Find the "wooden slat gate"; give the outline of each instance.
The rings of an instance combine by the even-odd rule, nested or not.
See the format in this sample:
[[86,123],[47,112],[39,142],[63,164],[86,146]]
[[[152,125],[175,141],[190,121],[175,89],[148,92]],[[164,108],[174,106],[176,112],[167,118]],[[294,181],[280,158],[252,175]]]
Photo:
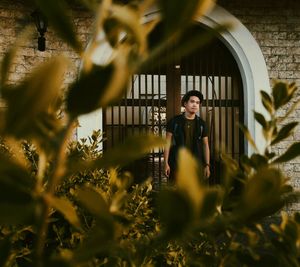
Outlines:
[[[158,66],[150,73],[141,73],[133,76],[129,90],[119,104],[104,111],[104,123],[103,128],[107,138],[106,147],[111,147],[124,140],[125,136],[150,131],[161,136],[165,136],[166,121],[180,111],[180,99],[188,90],[199,90],[205,96],[199,114],[206,122],[209,128],[209,139],[211,151],[212,182],[217,183],[220,179],[221,162],[220,155],[221,150],[237,160],[244,151],[243,137],[238,127],[238,122],[243,122],[243,91],[240,73],[237,65],[232,55],[221,41],[217,40],[208,46],[178,60],[171,64]],[[163,151],[158,149],[153,151],[149,156],[135,164],[132,170],[135,176],[152,176],[155,182],[159,184],[165,180],[163,172]]]

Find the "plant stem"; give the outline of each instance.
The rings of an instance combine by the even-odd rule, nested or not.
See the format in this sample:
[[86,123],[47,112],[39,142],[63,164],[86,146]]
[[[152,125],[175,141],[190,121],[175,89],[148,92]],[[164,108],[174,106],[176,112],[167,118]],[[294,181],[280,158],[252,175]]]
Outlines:
[[48,203],[43,196],[46,194],[53,194],[58,183],[63,176],[65,172],[66,151],[66,147],[68,143],[70,135],[73,129],[72,124],[73,126],[73,120],[70,119],[65,127],[61,133],[58,142],[57,151],[53,166],[53,171],[51,176],[50,174],[48,185],[44,192],[38,192],[42,200],[40,211],[38,218],[37,235],[36,245],[35,250],[35,255],[36,259],[35,264],[36,267],[43,267],[43,257],[44,247],[46,240],[48,229],[48,216],[50,211],[50,207]]

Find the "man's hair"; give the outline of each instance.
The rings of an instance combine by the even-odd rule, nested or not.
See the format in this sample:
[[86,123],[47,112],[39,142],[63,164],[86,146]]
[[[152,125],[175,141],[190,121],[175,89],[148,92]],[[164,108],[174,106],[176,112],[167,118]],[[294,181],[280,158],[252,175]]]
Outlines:
[[184,106],[184,103],[188,102],[191,96],[195,96],[199,98],[200,102],[200,104],[202,103],[203,99],[203,95],[200,91],[194,90],[190,90],[192,91],[189,91],[183,96],[181,101],[181,105]]

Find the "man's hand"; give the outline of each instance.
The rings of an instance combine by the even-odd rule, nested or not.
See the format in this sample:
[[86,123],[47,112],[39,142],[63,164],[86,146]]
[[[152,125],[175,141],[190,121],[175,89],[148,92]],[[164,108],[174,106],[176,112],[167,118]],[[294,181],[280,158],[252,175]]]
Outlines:
[[210,172],[210,166],[208,165],[207,164],[204,168],[204,176],[205,178],[209,178],[211,173]]
[[168,163],[165,163],[165,174],[168,178],[170,174],[170,167]]

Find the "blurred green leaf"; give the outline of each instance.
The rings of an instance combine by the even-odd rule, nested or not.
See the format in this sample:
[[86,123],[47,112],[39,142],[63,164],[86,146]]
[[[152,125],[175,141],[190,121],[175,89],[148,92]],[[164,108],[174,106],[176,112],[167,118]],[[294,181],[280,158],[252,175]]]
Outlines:
[[297,109],[300,104],[300,100],[296,101],[294,104],[293,102],[291,108],[287,111],[283,117],[276,118],[278,119],[276,120],[280,123],[287,118]]
[[192,20],[196,16],[201,16],[205,13],[211,8],[213,7],[215,1],[211,0],[192,0],[188,1],[174,0],[160,0],[158,3],[161,9],[163,19],[165,22],[166,27],[165,28],[166,35],[168,35],[181,30],[185,28]]
[[196,211],[199,211],[202,204],[204,193],[204,189],[199,180],[204,178],[200,176],[198,164],[196,160],[192,155],[187,149],[183,148],[179,150],[178,159],[178,169],[176,177],[176,182],[178,189],[187,194],[191,200],[194,205]]
[[122,28],[120,24],[116,19],[112,18],[109,18],[104,21],[103,26],[106,36],[106,38],[110,45],[113,47],[117,46],[120,41],[120,35],[122,31]]
[[7,79],[10,72],[10,68],[12,64],[18,49],[18,48],[28,40],[33,31],[33,26],[27,26],[18,37],[14,42],[12,46],[10,47],[8,51],[4,56],[1,63],[1,69],[0,84],[0,88],[3,87]]
[[225,154],[227,153],[222,153],[222,160],[224,168],[222,183],[227,191],[231,189],[231,187],[233,180],[237,173],[239,169],[239,165],[238,164],[235,160],[230,157]]
[[295,221],[299,224],[300,224],[300,213],[299,212],[295,212],[293,215]]
[[109,212],[109,207],[102,195],[93,188],[91,187],[86,186],[81,188],[76,189],[75,194],[76,197],[81,204],[93,215],[99,218],[109,218],[112,216]]
[[254,115],[255,119],[263,128],[264,129],[268,128],[267,127],[267,122],[264,116],[260,113],[254,111]]
[[75,207],[73,205],[68,199],[64,198],[59,198],[48,194],[44,196],[44,197],[49,204],[54,208],[60,212],[72,225],[79,229],[81,228],[80,220],[79,219],[77,215]]
[[276,169],[261,168],[246,182],[244,191],[242,196],[242,200],[238,206],[239,214],[246,219],[250,217],[253,218],[258,218],[269,215],[275,212],[282,207],[284,203],[281,198],[281,188],[283,184],[283,177],[280,171]]
[[6,237],[0,240],[0,252],[1,250],[0,259],[0,266],[7,266],[6,263],[10,255],[11,245],[10,237]]
[[131,162],[132,162],[140,158],[150,152],[151,149],[164,146],[167,142],[163,138],[148,134],[149,135],[145,135],[133,136],[129,137],[122,143],[109,150],[103,154],[103,156],[96,160],[89,162],[83,163],[80,167],[80,164],[76,164],[76,166],[70,167],[74,169],[72,171],[88,170],[92,170],[102,168],[107,168],[119,166],[124,166]]
[[165,228],[165,230],[168,236],[177,236],[181,235],[191,221],[193,216],[193,208],[190,201],[188,200],[186,196],[177,191],[165,190],[159,193],[157,201],[157,206],[159,215],[162,222]]
[[283,126],[279,131],[274,139],[272,140],[271,145],[273,145],[283,140],[291,135],[294,129],[298,124],[298,122],[292,122]]
[[269,159],[271,159],[275,157],[276,155],[276,153],[272,152],[270,152],[268,148],[266,149],[265,150],[265,156]]
[[92,69],[89,73],[82,73],[82,74],[78,81],[72,84],[67,98],[67,110],[75,115],[78,115],[88,113],[100,107],[101,98],[104,94],[110,83],[113,76],[113,72],[116,70],[113,64],[111,64],[103,67],[94,65]]
[[36,119],[42,112],[46,112],[49,107],[58,96],[63,80],[63,75],[66,69],[66,59],[61,56],[52,59],[36,68],[30,76],[24,80],[21,84],[14,88],[6,88],[3,92],[3,97],[6,99],[8,106],[6,113],[6,131],[10,134],[12,134],[17,137],[25,137],[31,135],[32,129],[36,123]]
[[257,147],[253,138],[250,133],[248,129],[245,125],[241,124],[239,124],[240,129],[241,129],[245,136],[248,141],[255,150],[258,151]]
[[241,155],[240,159],[240,163],[243,168],[244,168],[247,173],[250,173],[251,169],[254,167],[253,163],[247,155]]
[[259,154],[253,153],[255,154],[252,154],[250,159],[253,167],[256,169],[264,167],[268,164],[268,159],[264,156]]
[[115,52],[116,56],[114,60],[111,64],[104,66],[100,66],[94,65],[89,72],[83,72],[79,80],[72,84],[67,99],[67,110],[75,116],[82,114],[88,113],[96,109],[101,107],[103,108],[118,101],[122,97],[124,92],[127,88],[131,72],[128,66],[128,51],[124,48],[119,48],[119,50]]
[[271,96],[266,92],[262,90],[260,91],[263,105],[270,114],[273,114],[274,110],[273,106],[273,102]]
[[92,260],[95,256],[100,257],[108,257],[112,254],[115,254],[114,251],[120,249],[120,247],[117,247],[114,242],[112,242],[114,230],[113,232],[113,223],[108,223],[104,225],[97,225],[91,229],[91,231],[87,234],[85,239],[79,246],[79,247],[74,250],[72,261],[73,262],[72,266],[77,265],[82,262],[86,262]]
[[281,163],[289,161],[299,156],[300,154],[300,142],[296,142],[291,145],[284,154],[276,158],[272,163]]
[[44,266],[47,267],[59,266],[60,267],[73,267],[74,265],[66,259],[54,259],[50,258],[52,259],[48,259],[46,260],[48,261],[44,262]]
[[[112,7],[111,14],[107,21],[104,22],[104,29],[106,29],[106,33],[109,37],[116,36],[111,40],[115,40],[116,37],[119,37],[119,33],[122,31],[125,31],[127,35],[125,41],[131,43],[134,47],[136,44],[139,48],[140,53],[144,52],[146,45],[146,35],[143,30],[143,26],[140,22],[140,15],[137,10],[133,9],[128,6],[113,5]],[[111,42],[112,45],[115,42]],[[107,38],[110,40],[112,38]],[[119,25],[119,27],[116,26]]]
[[298,87],[297,87],[295,82],[291,83],[288,85],[288,97],[287,101],[290,101],[294,94],[298,89]]
[[19,190],[24,191],[30,193],[34,188],[35,184],[35,180],[29,173],[27,169],[26,170],[24,166],[22,166],[18,163],[13,158],[5,157],[4,155],[0,154],[0,182],[4,183],[10,186],[16,190]]
[[31,224],[34,222],[35,216],[36,206],[33,202],[31,203],[22,203],[16,204],[6,203],[0,202],[0,224],[16,225],[25,224]]
[[272,89],[272,93],[274,101],[274,106],[275,110],[279,109],[282,106],[287,103],[289,95],[288,86],[289,85],[283,82],[279,82],[275,84]]
[[[188,55],[198,49],[204,48],[204,46],[209,44],[218,34],[228,29],[232,25],[226,25],[219,26],[212,29],[208,29],[202,33],[188,33],[180,37],[176,36],[165,40],[156,47],[150,51],[148,56],[143,60],[139,63],[139,69],[143,72],[150,72],[158,66],[158,65],[167,64],[181,60],[181,58]],[[172,50],[172,53],[166,52]]]
[[[296,223],[290,220],[288,220],[285,225],[284,228],[284,233],[289,242],[290,242],[295,245],[297,245],[296,244],[298,237],[298,228]],[[295,251],[293,251],[294,254],[298,252],[297,251],[296,246],[291,246],[294,247]]]
[[217,206],[220,205],[221,200],[222,196],[222,193],[219,188],[212,188],[205,190],[203,201],[200,212],[200,219],[207,220],[214,215],[217,211]]
[[72,23],[70,17],[68,14],[69,9],[64,0],[53,0],[49,1],[39,0],[34,0],[40,9],[46,16],[49,20],[51,26],[53,27],[63,40],[67,42],[78,54],[82,54],[82,45],[78,39],[76,35],[73,22]]
[[92,11],[96,11],[99,5],[99,1],[97,0],[77,0],[80,2],[86,7],[90,10]]

